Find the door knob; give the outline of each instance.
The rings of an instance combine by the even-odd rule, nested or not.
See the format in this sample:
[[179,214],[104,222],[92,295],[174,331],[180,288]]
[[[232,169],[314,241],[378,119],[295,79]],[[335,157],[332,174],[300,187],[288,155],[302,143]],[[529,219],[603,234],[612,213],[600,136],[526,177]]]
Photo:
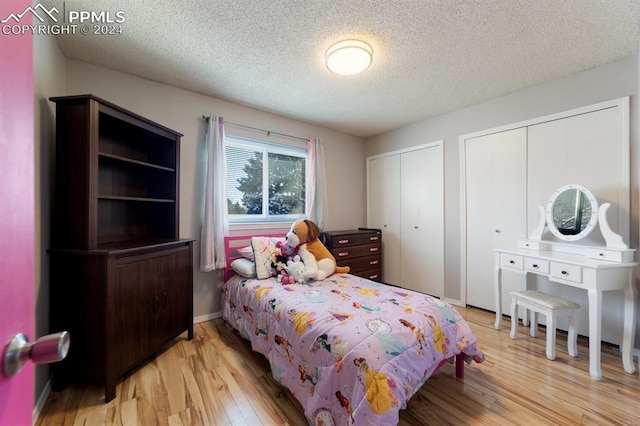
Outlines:
[[60,361],[65,358],[68,352],[70,344],[70,334],[66,331],[40,337],[34,342],[28,342],[27,336],[22,333],[16,334],[8,343],[5,347],[3,358],[3,373],[5,377],[11,377],[18,374],[28,359],[35,363],[50,363]]

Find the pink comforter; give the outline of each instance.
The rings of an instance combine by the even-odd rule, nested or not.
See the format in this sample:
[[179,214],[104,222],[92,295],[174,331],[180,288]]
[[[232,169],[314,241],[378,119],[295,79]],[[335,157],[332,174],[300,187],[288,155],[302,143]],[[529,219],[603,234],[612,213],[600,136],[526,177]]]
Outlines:
[[269,360],[274,378],[289,389],[302,405],[310,424],[321,425],[370,424],[387,425],[398,424],[399,410],[444,361],[462,352],[468,361],[483,362],[483,355],[476,345],[476,339],[468,324],[452,306],[436,298],[416,292],[382,284],[347,274],[335,274],[325,280],[304,284],[281,285],[274,278],[262,280],[233,277],[224,285],[223,318]]

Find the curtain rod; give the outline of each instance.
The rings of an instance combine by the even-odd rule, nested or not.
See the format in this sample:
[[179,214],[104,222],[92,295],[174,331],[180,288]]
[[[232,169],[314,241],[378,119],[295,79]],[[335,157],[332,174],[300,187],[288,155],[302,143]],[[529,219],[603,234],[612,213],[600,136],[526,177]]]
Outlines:
[[[266,134],[267,136],[274,135],[286,138],[298,140],[308,142],[311,140],[310,139],[271,131],[267,130],[231,122],[225,120],[223,125],[243,129]],[[202,115],[202,119],[209,120],[209,116]]]

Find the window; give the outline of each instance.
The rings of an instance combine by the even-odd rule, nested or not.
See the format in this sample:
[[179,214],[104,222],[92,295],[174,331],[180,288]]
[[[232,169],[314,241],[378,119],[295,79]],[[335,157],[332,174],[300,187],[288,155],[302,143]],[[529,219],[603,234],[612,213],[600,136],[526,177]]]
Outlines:
[[303,216],[305,212],[305,191],[306,149],[240,138],[226,135],[225,142],[227,208],[229,221],[233,223],[248,222],[291,221]]

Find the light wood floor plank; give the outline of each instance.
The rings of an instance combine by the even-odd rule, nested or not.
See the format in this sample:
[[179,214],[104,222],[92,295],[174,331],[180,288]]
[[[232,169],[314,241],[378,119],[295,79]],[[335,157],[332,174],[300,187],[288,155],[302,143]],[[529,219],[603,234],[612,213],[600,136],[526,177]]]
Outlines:
[[[486,357],[485,363],[466,366],[465,379],[456,379],[454,365],[447,365],[431,377],[409,402],[406,410],[401,410],[399,425],[610,425],[640,425],[640,377],[623,372],[620,352],[603,345],[602,362],[603,380],[598,382],[589,378],[588,339],[579,338],[579,356],[571,359],[566,350],[566,334],[559,332],[557,339],[557,359],[548,361],[545,354],[545,330],[541,326],[537,338],[530,338],[527,327],[521,327],[516,340],[510,339],[508,318],[500,331],[493,328],[494,314],[477,309],[458,308],[462,315],[470,324]],[[195,337],[190,343],[183,335],[156,357],[119,380],[114,401],[104,405],[103,387],[97,384],[73,385],[61,392],[50,394],[36,425],[72,426],[77,425],[156,425],[179,426],[240,425],[303,425],[307,423],[300,405],[291,394],[273,379],[267,359],[251,350],[250,344],[232,331],[221,319],[195,324]]]

